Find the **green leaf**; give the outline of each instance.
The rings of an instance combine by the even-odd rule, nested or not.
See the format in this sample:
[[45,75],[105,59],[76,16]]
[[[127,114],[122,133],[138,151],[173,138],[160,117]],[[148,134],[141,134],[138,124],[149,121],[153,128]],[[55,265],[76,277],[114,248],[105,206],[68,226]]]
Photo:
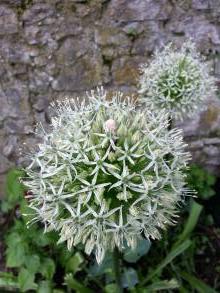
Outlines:
[[38,246],[42,247],[53,244],[53,243],[57,241],[55,237],[54,236],[53,232],[47,233],[42,233],[42,230],[36,229],[34,230],[38,233],[38,237],[35,237],[35,239],[33,239],[33,242]]
[[8,247],[6,251],[6,266],[11,268],[12,267],[19,267],[23,264],[25,263],[26,255],[27,245],[23,240],[20,235],[16,232],[13,232],[9,234],[6,240]]
[[91,293],[94,291],[92,291],[84,286],[84,285],[79,282],[75,279],[74,280],[72,273],[71,275],[70,273],[65,276],[65,283],[67,286],[69,288],[74,290],[74,292],[85,293]]
[[89,274],[94,277],[96,276],[100,276],[106,273],[107,271],[112,270],[113,264],[113,257],[111,252],[107,252],[102,262],[99,264],[96,263],[89,268]]
[[174,247],[171,251],[165,258],[157,267],[157,268],[150,273],[141,283],[141,285],[144,285],[146,283],[156,275],[166,266],[176,258],[177,256],[181,254],[191,245],[191,242],[188,238],[187,240],[180,244]]
[[4,205],[3,203],[2,208],[3,212],[8,212],[8,210],[12,209],[17,204],[18,204],[20,198],[24,197],[24,189],[23,185],[19,182],[19,179],[22,175],[23,177],[24,172],[20,170],[16,169],[13,169],[9,171],[6,178],[6,197],[7,201],[5,202],[8,204]]
[[127,247],[124,251],[123,257],[125,261],[132,263],[134,263],[138,261],[143,255],[147,254],[150,248],[151,244],[149,240],[143,239],[139,239],[137,245],[136,249],[132,249],[129,247]]
[[4,288],[3,287],[8,289],[12,288],[10,289],[18,289],[19,287],[19,285],[14,275],[10,273],[4,273],[0,272],[0,288]]
[[104,291],[106,293],[113,293],[117,292],[118,288],[116,284],[112,283],[113,284],[109,284],[105,286]]
[[41,273],[44,277],[48,279],[52,279],[53,276],[55,272],[55,265],[54,261],[50,258],[45,258],[42,263],[41,266]]
[[33,273],[35,273],[39,271],[40,265],[40,257],[37,255],[28,255],[30,256],[26,256],[25,260],[25,264],[28,270],[29,271]]
[[81,265],[84,261],[84,257],[83,259],[82,255],[78,252],[74,254],[68,261],[66,265],[66,271],[68,272],[72,272],[73,274],[74,275],[79,269],[80,271],[80,263]]
[[26,269],[22,268],[20,272],[19,271],[18,279],[20,290],[24,292],[29,290],[33,290],[37,289],[37,284],[35,283],[34,282],[35,275],[32,273],[31,273]]
[[184,280],[185,279],[192,287],[192,288],[196,290],[200,293],[217,293],[217,291],[216,291],[210,287],[202,281],[194,276],[191,275],[185,272],[181,272],[180,274]]
[[61,265],[61,266],[65,268],[68,261],[74,254],[73,251],[70,251],[66,249],[66,245],[63,245],[63,242],[61,245],[60,243],[58,247],[56,244],[56,249],[58,249],[59,250],[58,261]]
[[196,190],[198,193],[198,197],[202,198],[203,199],[208,199],[215,194],[213,187],[216,181],[216,177],[211,174],[210,174],[205,170],[198,166],[194,165],[193,164],[190,168],[188,176],[188,184],[191,188]]
[[196,226],[198,222],[199,218],[200,215],[203,208],[204,207],[197,203],[193,200],[192,203],[190,211],[190,214],[186,223],[183,231],[178,238],[178,240],[176,244],[174,245],[176,245],[182,242],[188,238]]
[[51,293],[52,291],[52,285],[50,281],[41,281],[38,286],[37,293]]
[[127,268],[129,269],[126,269],[122,275],[122,286],[125,288],[133,288],[138,282],[138,276],[136,271],[132,268]]
[[144,293],[144,292],[149,293],[158,291],[163,290],[169,290],[179,288],[179,285],[176,279],[172,279],[170,280],[166,280],[155,282],[151,285],[147,286],[143,292]]

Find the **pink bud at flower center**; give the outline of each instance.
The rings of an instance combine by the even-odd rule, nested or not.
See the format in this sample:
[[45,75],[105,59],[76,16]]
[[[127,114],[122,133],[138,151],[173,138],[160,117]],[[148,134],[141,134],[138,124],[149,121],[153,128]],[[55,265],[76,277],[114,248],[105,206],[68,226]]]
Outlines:
[[114,120],[112,119],[110,119],[106,121],[104,125],[104,127],[107,133],[108,132],[115,132],[116,128],[116,124]]

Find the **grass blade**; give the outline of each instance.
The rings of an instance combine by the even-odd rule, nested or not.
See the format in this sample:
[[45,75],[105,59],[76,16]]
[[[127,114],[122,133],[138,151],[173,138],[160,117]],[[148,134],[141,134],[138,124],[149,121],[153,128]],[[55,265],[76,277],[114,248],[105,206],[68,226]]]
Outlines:
[[180,274],[182,277],[184,279],[191,285],[193,289],[195,289],[200,293],[217,293],[217,291],[216,291],[210,287],[202,281],[194,276],[191,275],[185,272],[181,272],[181,274]]
[[190,211],[190,214],[186,223],[183,231],[178,238],[178,240],[175,245],[175,246],[187,239],[191,233],[194,229],[198,222],[200,214],[201,214],[203,208],[204,207],[197,203],[193,200],[192,203]]
[[179,285],[176,279],[172,279],[170,280],[166,280],[155,282],[151,285],[146,287],[144,292],[154,292],[162,290],[167,290],[179,288]]
[[145,284],[156,275],[166,266],[171,262],[179,255],[183,253],[191,244],[191,241],[188,239],[182,243],[174,247],[171,251],[165,258],[157,267],[157,268],[146,277],[141,283],[141,285],[143,285]]

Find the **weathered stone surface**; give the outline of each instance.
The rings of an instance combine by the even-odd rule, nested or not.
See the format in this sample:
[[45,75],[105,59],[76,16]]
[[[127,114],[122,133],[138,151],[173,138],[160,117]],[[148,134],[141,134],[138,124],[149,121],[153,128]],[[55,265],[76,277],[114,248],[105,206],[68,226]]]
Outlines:
[[192,7],[199,10],[208,9],[210,8],[210,1],[208,0],[192,0]]
[[[131,49],[131,42],[129,38],[124,32],[117,28],[101,27],[99,27],[95,32],[95,40],[96,42],[100,47],[103,53],[103,56],[109,57],[111,54],[113,58],[114,58],[125,55],[128,55]],[[107,50],[111,51],[112,52],[110,55],[106,54]]]
[[96,86],[101,85],[102,81],[101,80],[101,65],[97,61],[93,60],[88,57],[84,57],[79,60],[76,60],[73,66],[64,67],[60,73],[57,80],[56,78],[52,83],[52,88],[57,91],[72,91],[74,92],[91,88]]
[[12,167],[13,163],[8,160],[4,155],[0,153],[0,174],[2,174],[9,170],[10,167]]
[[160,23],[156,21],[149,21],[142,23],[141,26],[144,27],[144,33],[135,36],[131,53],[136,55],[145,56],[143,55],[149,56],[149,53],[152,53],[155,48],[161,48],[166,42],[166,35],[161,30]]
[[169,23],[167,27],[168,30],[175,34],[196,40],[196,41],[198,45],[202,51],[206,51],[213,47],[214,46],[219,46],[220,44],[220,39],[219,28],[213,24],[203,15],[194,16],[193,14],[191,15],[184,15],[180,16],[178,13],[173,23]]
[[54,16],[55,11],[53,8],[53,6],[48,3],[46,2],[48,1],[42,1],[45,3],[39,3],[31,6],[25,11],[24,11],[22,19],[25,22],[28,24],[33,24],[38,23],[39,25],[41,24],[40,22],[47,20],[51,17]]
[[16,136],[12,135],[10,136],[8,136],[4,144],[3,148],[3,152],[2,152],[5,157],[10,158],[13,154],[17,145],[18,141],[18,138]]
[[167,0],[153,1],[155,0],[135,0],[131,1],[123,0],[111,0],[104,16],[107,23],[109,21],[115,23],[113,24],[131,21],[158,20],[163,20],[168,19],[170,14],[172,10],[171,6]]
[[[28,147],[35,145],[37,140],[33,134],[33,129],[36,122],[40,122],[47,128],[50,121],[50,114],[48,110],[49,102],[59,97],[60,99],[67,94],[75,95],[102,84],[110,90],[120,89],[126,93],[136,93],[138,70],[140,63],[147,62],[155,48],[160,48],[170,40],[180,46],[185,39],[193,38],[201,51],[208,57],[210,66],[214,66],[215,75],[220,78],[220,9],[219,0],[188,0],[184,1],[152,0],[36,0],[29,1],[12,0],[0,0],[0,151],[0,174],[4,173],[15,164],[23,165],[27,163],[23,156],[19,152],[20,147],[24,141]],[[208,98],[207,109],[179,126],[183,127],[185,139],[189,144],[189,148],[195,161],[220,175],[220,104],[219,99]],[[0,189],[5,179],[0,175]]]
[[120,59],[118,59],[113,63],[112,68],[112,74],[113,76],[114,84],[119,86],[123,85],[127,85],[131,86],[133,85],[137,85],[137,82],[139,74],[139,65],[142,63],[143,59],[139,57],[140,58],[132,58],[124,57]]
[[18,21],[16,13],[11,9],[10,9],[5,6],[0,6],[0,36],[3,35],[13,34],[18,32]]
[[56,61],[57,65],[64,66],[73,66],[77,59],[81,57],[90,51],[91,46],[93,46],[93,45],[89,40],[85,38],[82,41],[82,38],[77,38],[69,37],[71,38],[64,39],[56,53],[57,57]]

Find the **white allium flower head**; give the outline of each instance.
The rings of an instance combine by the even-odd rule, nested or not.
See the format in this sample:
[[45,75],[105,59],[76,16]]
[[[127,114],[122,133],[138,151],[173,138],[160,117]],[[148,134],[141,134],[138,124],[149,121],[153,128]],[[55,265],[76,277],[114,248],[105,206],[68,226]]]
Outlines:
[[174,222],[177,212],[177,206],[188,192],[185,186],[185,176],[184,171],[190,156],[185,150],[181,130],[168,130],[168,118],[164,111],[157,114],[153,113],[146,109],[137,108],[130,98],[123,98],[122,93],[114,93],[109,101],[106,93],[102,88],[90,94],[85,100],[77,101],[69,99],[52,106],[56,109],[56,114],[52,121],[50,133],[44,132],[38,151],[31,155],[31,163],[26,169],[26,176],[24,183],[30,191],[29,204],[34,211],[35,216],[32,221],[42,221],[45,226],[45,231],[56,230],[60,236],[59,242],[66,241],[68,249],[80,243],[84,244],[85,252],[89,254],[94,250],[98,263],[102,261],[106,251],[118,247],[121,251],[126,245],[135,249],[138,238],[144,237],[150,239],[159,239],[162,230]]
[[205,101],[208,96],[213,96],[216,90],[214,77],[210,75],[210,68],[203,58],[197,51],[195,44],[190,40],[184,43],[180,49],[178,49],[171,43],[164,47],[162,51],[157,50],[149,64],[143,64],[141,67],[141,74],[139,88],[139,93],[146,106],[154,110],[163,109],[167,109],[169,112],[172,118],[181,120],[187,117],[193,116],[197,111],[205,108]]

